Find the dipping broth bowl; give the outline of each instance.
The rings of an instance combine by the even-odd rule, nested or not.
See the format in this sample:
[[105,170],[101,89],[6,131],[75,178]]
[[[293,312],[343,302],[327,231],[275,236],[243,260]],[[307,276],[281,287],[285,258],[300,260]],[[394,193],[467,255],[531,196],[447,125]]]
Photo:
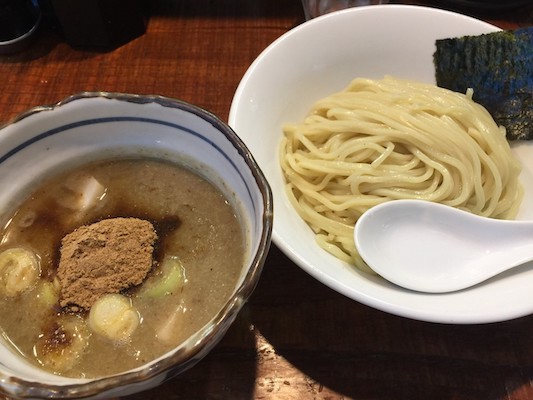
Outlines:
[[12,209],[14,204],[30,194],[35,185],[50,175],[92,161],[141,156],[180,164],[204,177],[218,188],[234,206],[241,222],[247,247],[240,276],[231,296],[207,324],[171,351],[137,368],[114,375],[91,379],[70,378],[53,374],[30,363],[2,338],[0,342],[0,392],[12,398],[83,398],[100,399],[126,395],[149,389],[190,368],[206,355],[221,339],[256,286],[270,245],[273,207],[270,188],[252,155],[233,130],[212,114],[188,103],[166,97],[97,92],[76,94],[52,106],[35,107],[0,128],[0,217]]

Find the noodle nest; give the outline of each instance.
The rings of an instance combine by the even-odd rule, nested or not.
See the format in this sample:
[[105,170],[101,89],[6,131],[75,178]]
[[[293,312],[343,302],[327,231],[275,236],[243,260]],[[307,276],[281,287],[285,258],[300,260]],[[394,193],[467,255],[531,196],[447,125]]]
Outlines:
[[386,77],[380,80],[357,78],[343,91],[331,95],[315,103],[309,114],[302,123],[286,125],[280,149],[280,162],[285,178],[287,192],[292,205],[313,230],[318,244],[333,255],[365,271],[371,271],[356,251],[353,236],[355,222],[366,210],[378,204],[395,199],[418,199],[437,202],[489,217],[508,219],[515,217],[522,197],[522,190],[518,177],[522,167],[515,158],[505,137],[505,129],[497,125],[486,109],[472,100],[472,90],[464,94],[454,92],[429,84]]

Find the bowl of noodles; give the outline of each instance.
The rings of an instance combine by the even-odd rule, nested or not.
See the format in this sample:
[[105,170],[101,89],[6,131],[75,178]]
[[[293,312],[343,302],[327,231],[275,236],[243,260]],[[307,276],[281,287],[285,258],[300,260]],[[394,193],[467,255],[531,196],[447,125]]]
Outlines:
[[472,93],[457,93],[436,87],[434,60],[435,40],[495,32],[500,28],[470,17],[434,8],[400,5],[379,5],[338,11],[301,24],[276,40],[259,55],[242,78],[231,105],[229,123],[252,151],[272,187],[275,206],[273,242],[297,265],[324,284],[347,297],[377,309],[413,319],[444,323],[485,323],[515,318],[533,313],[529,292],[533,279],[533,265],[528,264],[467,290],[442,294],[428,294],[407,290],[394,285],[372,272],[358,255],[353,240],[353,227],[359,216],[372,206],[395,199],[414,198],[442,203],[493,218],[532,219],[533,166],[529,159],[533,150],[527,142],[508,142],[502,130],[487,111],[472,100]]

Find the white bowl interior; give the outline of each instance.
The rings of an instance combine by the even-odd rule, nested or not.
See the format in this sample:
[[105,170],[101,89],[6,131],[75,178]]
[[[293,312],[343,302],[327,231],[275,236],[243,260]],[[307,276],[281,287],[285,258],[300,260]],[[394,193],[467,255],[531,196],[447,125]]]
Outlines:
[[[313,234],[289,203],[283,187],[283,178],[278,159],[283,124],[301,122],[315,100],[345,88],[353,78],[362,77],[378,79],[388,75],[431,83],[435,83],[433,60],[436,39],[493,32],[500,29],[487,23],[459,14],[427,7],[396,5],[380,5],[353,8],[328,14],[306,22],[283,35],[260,54],[243,77],[232,102],[229,123],[250,149],[266,176],[273,190],[275,209],[273,240],[294,262],[323,283],[346,296],[376,308],[396,314],[422,320],[451,323],[466,323],[487,322],[512,318],[533,312],[528,286],[533,278],[530,273],[527,286],[514,274],[467,291],[442,295],[425,295],[404,290],[390,284],[381,278],[360,272],[330,255],[316,245]],[[532,167],[527,165],[523,175],[526,187],[526,198],[533,195]],[[525,160],[532,149],[527,144],[525,148],[515,149]],[[533,210],[522,209],[521,218],[533,217]],[[498,296],[502,293],[513,292],[512,296]]]
[[[0,130],[0,202],[0,215],[12,210],[19,200],[31,192],[34,184],[46,176],[68,167],[99,159],[142,155],[180,163],[204,176],[221,189],[237,209],[244,227],[248,250],[240,280],[235,290],[235,295],[217,318],[227,317],[229,321],[213,320],[219,326],[208,328],[193,341],[212,335],[214,339],[205,346],[207,350],[220,339],[240,308],[243,298],[247,297],[255,285],[249,281],[256,279],[268,247],[271,206],[268,187],[260,171],[254,169],[254,162],[236,135],[213,116],[191,105],[158,97],[151,97],[150,101],[129,95],[114,95],[86,94],[69,99],[58,107],[37,109]],[[23,379],[61,386],[85,381],[52,375],[16,357],[10,347],[0,346],[0,371]],[[130,393],[136,391],[139,384],[144,389],[157,384],[162,378],[153,377],[145,382],[130,385]],[[179,347],[190,348],[195,344],[188,342]],[[152,365],[175,351],[152,361]],[[128,391],[123,388],[119,388],[122,395]]]

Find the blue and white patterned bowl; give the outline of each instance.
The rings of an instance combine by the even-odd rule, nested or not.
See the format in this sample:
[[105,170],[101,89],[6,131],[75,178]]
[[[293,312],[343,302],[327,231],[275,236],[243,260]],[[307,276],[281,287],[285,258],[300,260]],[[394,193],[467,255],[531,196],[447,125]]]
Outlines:
[[55,105],[33,108],[0,129],[0,217],[17,202],[30,193],[36,182],[53,173],[85,162],[116,157],[139,155],[182,163],[214,182],[227,196],[235,201],[246,227],[249,252],[238,284],[232,297],[210,323],[183,344],[161,357],[139,368],[119,375],[92,380],[67,378],[53,375],[31,365],[0,340],[0,392],[15,398],[106,398],[125,395],[151,388],[194,365],[220,340],[257,284],[270,243],[272,224],[272,198],[269,186],[253,157],[240,139],[225,123],[206,111],[184,102],[162,97],[99,92],[74,95]]

